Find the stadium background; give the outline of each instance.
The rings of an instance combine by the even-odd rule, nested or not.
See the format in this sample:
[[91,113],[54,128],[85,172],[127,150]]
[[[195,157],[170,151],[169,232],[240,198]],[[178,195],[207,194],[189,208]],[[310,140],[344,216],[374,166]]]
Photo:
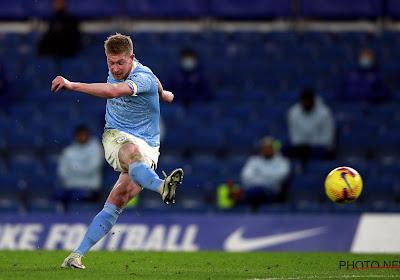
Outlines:
[[[189,45],[197,51],[216,94],[216,100],[208,104],[194,104],[187,109],[179,104],[160,105],[167,132],[163,141],[158,171],[168,172],[177,166],[182,166],[187,174],[178,195],[178,203],[173,207],[165,207],[157,195],[143,191],[138,207],[134,211],[144,213],[210,214],[216,212],[214,197],[217,185],[229,178],[239,182],[239,172],[247,157],[256,150],[257,139],[265,135],[273,135],[285,143],[288,139],[285,115],[290,105],[297,101],[300,88],[312,85],[334,113],[337,127],[337,158],[332,161],[312,161],[303,173],[296,173],[298,163],[292,162],[294,170],[287,203],[261,207],[260,212],[266,214],[299,213],[358,214],[366,212],[397,212],[400,208],[398,174],[400,165],[398,144],[400,140],[400,116],[397,108],[400,102],[399,62],[400,52],[400,26],[396,20],[400,15],[400,4],[396,0],[342,1],[284,0],[280,1],[256,0],[248,1],[234,0],[116,1],[117,5],[110,5],[110,1],[68,0],[70,12],[80,18],[84,45],[76,57],[57,61],[36,56],[37,43],[46,26],[45,20],[51,16],[51,1],[30,1],[16,0],[0,2],[0,56],[18,101],[10,106],[2,107],[0,113],[0,213],[55,213],[57,209],[51,197],[57,183],[56,172],[57,158],[63,147],[71,142],[75,126],[84,121],[99,138],[104,124],[105,101],[75,93],[53,94],[50,90],[51,80],[57,75],[62,75],[73,81],[93,82],[105,81],[107,67],[102,43],[110,33],[119,32],[131,35],[134,41],[137,57],[163,80],[178,61],[179,51]],[[370,47],[375,51],[380,66],[393,93],[393,100],[387,104],[372,106],[364,104],[338,102],[333,95],[344,75],[356,66],[358,52],[364,47]],[[327,201],[323,192],[323,180],[330,169],[343,165],[353,166],[363,176],[365,188],[360,200],[348,206],[339,206]],[[71,209],[71,213],[96,212],[102,206],[77,202]],[[109,167],[105,165],[103,187],[107,193],[118,175]],[[250,210],[244,206],[229,212],[246,215]],[[247,72],[237,71],[245,64]],[[187,149],[192,151],[190,157],[185,157]]]

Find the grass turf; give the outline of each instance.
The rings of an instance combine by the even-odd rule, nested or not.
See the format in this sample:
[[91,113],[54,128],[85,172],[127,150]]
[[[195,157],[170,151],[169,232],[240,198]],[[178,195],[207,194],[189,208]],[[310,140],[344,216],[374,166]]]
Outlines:
[[94,279],[98,280],[103,279],[219,279],[349,279],[400,279],[400,269],[374,269],[346,270],[346,266],[339,269],[340,261],[354,262],[359,261],[377,261],[381,267],[389,262],[398,266],[400,259],[400,255],[376,254],[322,253],[253,252],[249,253],[203,252],[184,253],[180,252],[119,252],[99,251],[89,252],[83,260],[86,270],[68,269],[61,269],[60,266],[63,260],[69,253],[64,251],[0,251],[0,279],[82,279],[87,280]]

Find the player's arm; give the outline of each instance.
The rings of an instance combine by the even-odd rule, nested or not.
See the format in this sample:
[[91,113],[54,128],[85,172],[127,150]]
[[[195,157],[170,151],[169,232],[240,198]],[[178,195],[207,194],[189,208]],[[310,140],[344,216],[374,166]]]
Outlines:
[[170,103],[173,101],[174,97],[173,93],[169,91],[166,91],[164,90],[162,85],[158,78],[156,77],[158,85],[158,92],[160,100],[162,100],[167,103],[169,104]]
[[124,96],[128,95],[132,95],[132,89],[125,83],[109,84],[111,83],[89,83],[71,82],[63,77],[58,75],[52,82],[51,90],[57,92],[61,89],[63,89],[81,92],[90,95],[97,97],[104,98],[112,98]]

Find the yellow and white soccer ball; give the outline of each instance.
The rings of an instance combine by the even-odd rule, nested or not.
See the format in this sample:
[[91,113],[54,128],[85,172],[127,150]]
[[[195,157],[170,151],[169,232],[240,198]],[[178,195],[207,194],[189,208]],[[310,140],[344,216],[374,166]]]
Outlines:
[[325,190],[327,195],[333,202],[341,204],[347,204],[352,202],[356,200],[360,195],[362,191],[363,185],[362,179],[359,173],[355,169],[348,167],[343,166],[336,168],[329,173],[326,178],[325,183]]

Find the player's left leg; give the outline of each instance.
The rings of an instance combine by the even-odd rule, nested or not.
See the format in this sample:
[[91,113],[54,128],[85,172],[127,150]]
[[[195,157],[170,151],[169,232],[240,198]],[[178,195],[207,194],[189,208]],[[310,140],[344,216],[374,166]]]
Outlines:
[[118,157],[121,168],[128,171],[129,176],[134,183],[142,187],[152,190],[161,194],[163,200],[166,204],[175,203],[175,193],[176,189],[182,182],[183,176],[184,174],[181,168],[176,169],[169,174],[164,180],[161,180],[155,172],[150,166],[152,166],[155,170],[155,163],[150,159],[145,157],[137,144],[132,143],[128,143],[119,148]]
[[102,211],[99,212],[90,225],[79,247],[72,252],[64,261],[61,267],[66,268],[79,268],[83,269],[86,268],[82,265],[81,260],[82,256],[108,233],[114,225],[118,217],[127,203],[142,190],[142,188],[133,183],[127,173],[122,173],[119,178],[109,196]]

